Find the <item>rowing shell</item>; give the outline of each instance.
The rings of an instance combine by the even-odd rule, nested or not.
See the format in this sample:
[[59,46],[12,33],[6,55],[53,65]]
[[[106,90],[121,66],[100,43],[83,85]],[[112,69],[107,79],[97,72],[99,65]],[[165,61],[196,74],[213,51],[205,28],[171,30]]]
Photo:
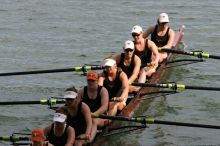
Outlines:
[[[136,94],[134,95],[125,108],[121,111],[120,115],[124,117],[129,117],[133,116],[133,115],[136,109],[137,110],[140,105],[141,101],[141,94],[151,93],[153,89],[152,87],[142,87],[140,91]],[[170,53],[165,61],[161,63],[157,69],[156,73],[152,75],[152,77],[147,81],[150,83],[158,83],[158,82],[165,73],[166,71],[166,62],[167,60],[171,60],[174,56],[174,55]],[[172,49],[177,49],[179,44],[181,43],[183,38],[184,32],[184,26],[181,26],[179,30],[175,32],[175,37]],[[103,132],[98,134],[93,143],[89,145],[95,146],[99,146],[104,145],[105,142],[106,144],[106,137],[102,136],[105,135],[107,130],[103,130]],[[106,128],[117,128],[120,124],[120,122],[118,121],[114,121]]]

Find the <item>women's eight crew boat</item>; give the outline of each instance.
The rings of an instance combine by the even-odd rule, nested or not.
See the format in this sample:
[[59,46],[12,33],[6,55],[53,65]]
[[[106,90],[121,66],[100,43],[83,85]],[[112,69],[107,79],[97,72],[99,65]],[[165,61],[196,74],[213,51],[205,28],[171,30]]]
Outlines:
[[[152,92],[153,88],[151,87],[142,87],[132,98],[131,96],[131,100],[127,100],[127,104],[119,114],[120,116],[127,117],[131,117],[134,113],[136,109],[137,111],[139,104],[140,106],[141,100],[141,94],[145,93],[144,94]],[[165,73],[166,71],[166,63],[167,61],[172,59],[174,55],[170,53],[169,53],[167,57],[163,62],[159,64],[158,68],[157,68],[155,73],[149,78],[148,83],[157,83]],[[175,32],[175,36],[173,44],[171,49],[178,49],[178,45],[183,42],[182,41],[184,33],[184,26],[181,26],[178,31]],[[104,144],[106,141],[106,139],[107,137],[102,136],[108,133],[105,132],[108,130],[103,129],[101,133],[97,134],[95,140],[90,144],[94,146],[99,146]],[[109,128],[113,129],[118,127],[120,124],[120,122],[118,121],[113,121],[109,126],[105,127],[106,129]]]

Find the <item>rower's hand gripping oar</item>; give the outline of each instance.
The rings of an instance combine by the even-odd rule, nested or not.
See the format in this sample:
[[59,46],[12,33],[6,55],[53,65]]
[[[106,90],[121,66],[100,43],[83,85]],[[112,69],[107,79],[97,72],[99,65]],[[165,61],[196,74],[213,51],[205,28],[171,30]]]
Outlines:
[[220,129],[220,126],[216,125],[197,124],[193,123],[176,122],[170,121],[156,120],[156,119],[143,116],[139,117],[133,117],[129,118],[129,117],[116,116],[100,115],[93,115],[93,118],[109,119],[111,120],[128,121],[135,122],[143,124],[154,124],[171,125],[179,126],[194,127],[203,128],[216,129]]
[[209,54],[201,51],[193,51],[189,52],[178,50],[163,48],[158,48],[159,51],[162,52],[172,53],[186,55],[192,56],[200,58],[209,58],[216,59],[220,59],[220,56],[212,55]]
[[22,75],[37,74],[51,73],[66,72],[71,72],[75,71],[78,72],[82,71],[84,74],[89,70],[100,70],[104,68],[103,66],[97,65],[84,65],[82,66],[70,68],[57,69],[43,70],[37,70],[29,71],[17,72],[1,73],[0,72],[0,76],[7,76]]
[[164,84],[160,84],[144,83],[133,83],[130,85],[135,86],[148,87],[163,88],[167,88],[175,91],[178,90],[183,90],[187,89],[196,90],[205,90],[216,91],[220,91],[220,87],[211,87],[197,86],[193,86],[181,84],[172,83]]

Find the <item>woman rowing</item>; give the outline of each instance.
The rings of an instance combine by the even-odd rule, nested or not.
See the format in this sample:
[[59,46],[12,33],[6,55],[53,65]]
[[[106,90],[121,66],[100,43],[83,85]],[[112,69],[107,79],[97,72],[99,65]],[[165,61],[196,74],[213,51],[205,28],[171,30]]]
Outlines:
[[55,146],[73,146],[75,139],[75,133],[74,129],[70,126],[66,124],[66,113],[64,108],[59,108],[54,115],[53,121],[55,121],[52,124],[46,127],[45,127],[44,131],[45,135],[46,136],[48,141]]
[[[120,67],[126,74],[128,78],[128,83],[129,85],[134,82],[137,78],[140,70],[141,65],[141,61],[139,57],[138,56],[134,54],[134,45],[133,41],[129,40],[126,40],[123,49],[124,52],[120,54],[113,56],[113,59],[115,59],[118,67]],[[131,92],[135,90],[133,86],[129,86],[129,92]]]
[[[155,26],[151,26],[144,32],[143,37],[145,38],[151,35],[151,41],[153,41],[156,45],[157,47],[166,48],[170,48],[172,47],[175,35],[175,32],[168,26],[169,20],[168,14],[164,13],[161,13],[158,18],[157,23]],[[160,62],[161,62],[167,58],[167,53],[165,52],[160,52]]]
[[92,121],[91,113],[89,108],[88,105],[82,102],[80,97],[78,97],[78,95],[77,91],[73,86],[72,88],[68,88],[65,92],[64,99],[66,100],[66,104],[64,107],[66,110],[68,114],[67,113],[67,118],[66,122],[68,126],[69,125],[74,128],[75,132],[75,136],[76,138],[74,146],[80,146],[89,142],[91,137]]
[[[154,42],[153,42],[150,40],[144,38],[143,35],[143,31],[141,26],[135,25],[132,29],[131,33],[134,39],[134,43],[135,49],[134,54],[140,57],[141,61],[141,64],[142,68],[139,74],[139,78],[138,82],[142,83],[146,82],[146,77],[150,77],[152,74],[156,72],[156,69],[158,66],[159,59],[159,55],[157,47]],[[153,59],[151,58],[152,54],[155,56]]]
[[[106,113],[108,109],[109,96],[108,92],[105,87],[101,86],[98,85],[98,73],[95,71],[89,71],[87,74],[87,86],[84,87],[79,90],[78,95],[81,99],[82,97],[82,102],[86,103],[89,107],[91,111],[92,115],[100,115]],[[104,126],[104,121],[103,119],[95,118],[91,120],[94,122],[92,122],[91,139],[92,140],[95,138],[97,129],[97,126],[101,126],[100,127]]]
[[104,64],[105,68],[105,71],[100,74],[99,80],[98,82],[100,86],[104,86],[108,91],[109,95],[109,105],[108,114],[111,115],[116,115],[117,113],[117,111],[121,111],[126,105],[126,99],[127,101],[129,87],[127,75],[119,68],[117,68],[116,61],[113,59],[106,59]]

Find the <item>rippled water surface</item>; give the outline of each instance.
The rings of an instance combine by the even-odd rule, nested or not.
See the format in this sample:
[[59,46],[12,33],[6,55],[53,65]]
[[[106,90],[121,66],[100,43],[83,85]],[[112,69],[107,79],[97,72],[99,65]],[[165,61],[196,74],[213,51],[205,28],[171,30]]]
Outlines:
[[[170,27],[176,30],[182,25],[186,25],[185,36],[185,43],[187,46],[186,50],[202,50],[213,54],[220,55],[219,47],[220,33],[219,34],[220,23],[219,11],[220,3],[218,0],[212,0],[208,1],[202,0],[196,1],[188,0],[182,1],[178,0],[164,1],[159,2],[150,0],[146,1],[135,0],[131,1],[122,0],[112,1],[95,0],[91,1],[81,0],[5,0],[1,0],[0,11],[0,72],[9,72],[42,69],[68,68],[85,64],[101,64],[103,57],[122,51],[123,42],[128,39],[132,39],[130,33],[132,26],[137,24],[142,26],[145,30],[149,25],[155,24],[158,16],[161,12],[167,12],[170,17]],[[187,90],[177,94],[156,98],[149,104],[143,102],[137,114],[153,116],[158,119],[194,123],[198,123],[220,125],[220,101],[219,92]],[[85,77],[78,73],[64,73],[18,76],[0,77],[0,101],[37,100],[54,96],[62,96],[63,91],[68,87],[75,85],[78,89],[85,84]],[[178,145],[220,145],[219,139],[220,131],[218,130],[158,125],[149,125],[149,128],[129,133],[111,137],[106,143],[106,145],[124,145],[128,146],[139,145],[159,146]],[[49,110],[47,106],[39,105],[22,105],[14,106],[0,106],[0,136],[12,134],[14,132],[27,132],[36,127],[43,127],[51,122],[53,111]],[[203,86],[220,86],[220,70],[219,61],[210,59],[205,62],[172,68],[166,81]],[[3,146],[11,143],[0,143]]]

